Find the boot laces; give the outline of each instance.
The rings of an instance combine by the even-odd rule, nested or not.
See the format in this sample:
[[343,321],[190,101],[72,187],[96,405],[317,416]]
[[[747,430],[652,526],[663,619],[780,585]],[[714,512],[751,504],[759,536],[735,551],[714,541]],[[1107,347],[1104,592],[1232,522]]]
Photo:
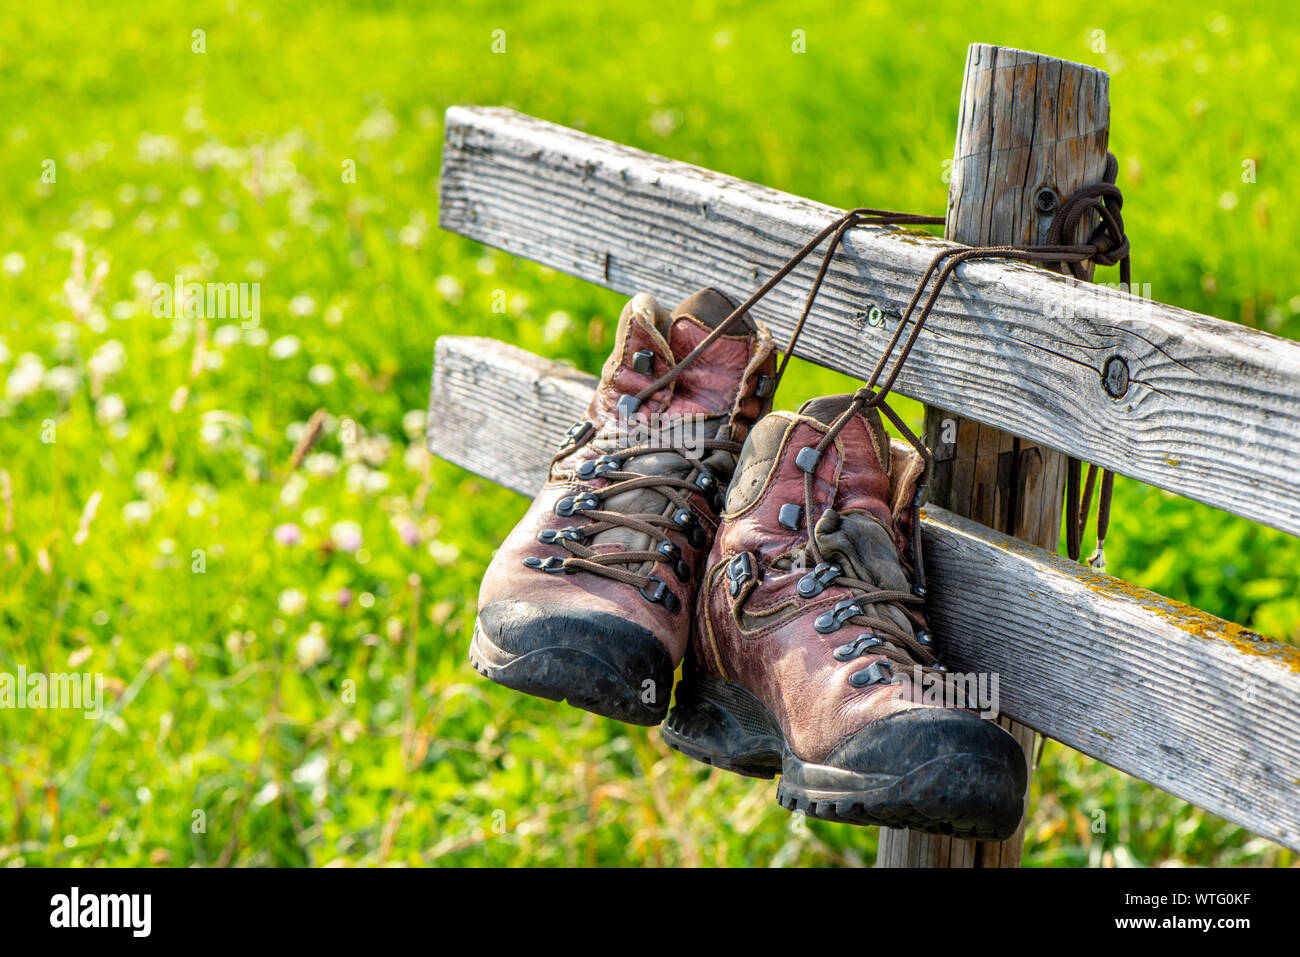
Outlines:
[[[701,549],[709,546],[708,526],[715,525],[723,504],[724,484],[698,460],[686,478],[637,470],[629,463],[646,456],[673,453],[688,461],[698,453],[721,451],[737,457],[741,443],[717,438],[685,442],[680,439],[663,441],[664,433],[673,434],[665,427],[655,441],[633,447],[614,444],[596,447],[601,456],[581,462],[575,471],[579,480],[603,480],[605,485],[580,485],[556,504],[557,516],[582,516],[589,520],[584,526],[546,529],[538,536],[542,542],[561,546],[569,553],[565,558],[525,559],[525,563],[550,573],[591,573],[635,587],[651,602],[660,602],[674,611],[681,605],[660,576],[644,566],[666,565],[679,582],[688,583],[692,574],[679,546],[669,538],[668,532],[683,534],[692,548]],[[656,543],[652,548],[602,552],[588,544],[600,533],[619,527],[642,533]],[[631,512],[604,506],[615,496],[641,489],[650,490],[666,499],[669,507],[659,512]],[[595,430],[591,423],[580,423],[552,460],[552,466],[592,440]]]

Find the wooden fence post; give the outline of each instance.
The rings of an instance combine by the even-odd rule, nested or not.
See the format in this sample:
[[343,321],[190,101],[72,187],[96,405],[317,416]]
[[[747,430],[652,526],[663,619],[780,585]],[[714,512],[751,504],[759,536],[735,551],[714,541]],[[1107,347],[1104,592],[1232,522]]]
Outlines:
[[[1077,188],[1102,180],[1107,152],[1109,127],[1108,75],[1099,69],[1004,47],[972,43],[965,68],[945,228],[946,238],[971,246],[1045,243],[1054,211]],[[1059,547],[1065,455],[929,405],[926,410],[924,437],[934,454],[935,468],[928,501],[1053,552]],[[1025,821],[1013,837],[1001,843],[965,841],[894,829],[881,829],[877,866],[984,867],[1019,867]],[[1000,722],[1018,738],[1032,763],[1034,731],[1003,717]]]

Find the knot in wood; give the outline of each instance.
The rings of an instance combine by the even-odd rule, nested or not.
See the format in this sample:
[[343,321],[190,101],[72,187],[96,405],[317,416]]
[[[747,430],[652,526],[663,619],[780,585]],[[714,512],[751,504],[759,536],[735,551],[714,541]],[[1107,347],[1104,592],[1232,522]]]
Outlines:
[[1107,393],[1112,397],[1118,399],[1126,393],[1130,382],[1127,364],[1123,357],[1116,355],[1107,359],[1102,371],[1102,382]]

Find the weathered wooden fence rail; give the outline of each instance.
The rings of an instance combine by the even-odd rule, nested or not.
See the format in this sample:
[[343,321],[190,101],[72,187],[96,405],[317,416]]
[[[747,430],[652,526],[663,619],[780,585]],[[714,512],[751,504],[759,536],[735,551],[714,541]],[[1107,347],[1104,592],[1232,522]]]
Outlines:
[[[898,392],[1293,534],[1300,534],[1300,486],[1292,463],[1300,456],[1300,343],[1021,264],[987,261],[964,266],[947,286],[897,385]],[[842,210],[600,139],[505,109],[460,106],[447,111],[440,214],[441,227],[621,292],[652,290],[666,302],[710,284],[739,293],[751,291]],[[862,227],[847,236],[795,354],[860,378],[878,355],[925,267],[945,241],[903,229]],[[792,328],[816,264],[809,262],[753,310],[781,340]],[[1129,387],[1117,401],[1106,391],[1102,372],[1109,357],[1122,356],[1129,370]],[[879,327],[867,321],[873,303],[887,315]]]
[[[927,507],[923,523],[934,622],[948,661],[960,671],[996,674],[1003,715],[1293,849],[1300,850],[1300,650],[1055,556],[1060,451],[1293,534],[1300,534],[1300,486],[1293,463],[1300,452],[1300,344],[1022,264],[989,260],[963,265],[948,284],[896,388],[926,403],[929,441],[942,414],[962,417],[958,442],[941,454],[936,491],[951,508]],[[740,295],[753,290],[840,210],[501,109],[460,107],[447,111],[440,216],[443,227],[627,294],[649,289],[667,302],[710,284]],[[971,243],[1041,242],[1041,222],[1025,216],[1028,193],[1046,183],[1063,194],[1094,177],[1109,134],[1105,75],[1098,70],[976,43],[968,59],[948,232]],[[430,451],[518,492],[535,493],[560,434],[587,408],[595,378],[492,340],[443,336],[437,347],[429,419]],[[863,226],[846,236],[796,353],[831,369],[865,378],[931,257],[950,244],[914,230]],[[985,845],[890,831],[882,834],[880,863],[999,866],[1018,862],[1019,842]],[[810,261],[753,309],[780,339],[790,331],[815,267]],[[987,480],[1017,439],[1040,471],[1009,484]],[[988,487],[999,501],[976,502]]]

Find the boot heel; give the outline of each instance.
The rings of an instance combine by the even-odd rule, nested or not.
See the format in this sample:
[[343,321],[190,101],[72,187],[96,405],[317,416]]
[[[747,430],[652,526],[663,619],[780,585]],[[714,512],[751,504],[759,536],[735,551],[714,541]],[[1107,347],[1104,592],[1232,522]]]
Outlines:
[[764,706],[750,693],[730,682],[696,674],[686,676],[677,688],[674,706],[661,730],[661,735],[669,746],[698,761],[746,776],[771,778],[781,771],[782,763],[783,738],[778,727]]

